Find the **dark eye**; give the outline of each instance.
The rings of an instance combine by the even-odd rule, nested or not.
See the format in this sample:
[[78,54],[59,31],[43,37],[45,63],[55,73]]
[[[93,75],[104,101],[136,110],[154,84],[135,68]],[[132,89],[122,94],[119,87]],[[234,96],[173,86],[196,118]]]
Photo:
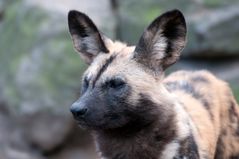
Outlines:
[[85,78],[83,81],[83,83],[81,91],[82,94],[86,91],[89,85],[89,81]]
[[108,86],[111,88],[117,89],[122,88],[125,84],[125,82],[121,79],[115,78],[117,79],[113,79],[109,81]]

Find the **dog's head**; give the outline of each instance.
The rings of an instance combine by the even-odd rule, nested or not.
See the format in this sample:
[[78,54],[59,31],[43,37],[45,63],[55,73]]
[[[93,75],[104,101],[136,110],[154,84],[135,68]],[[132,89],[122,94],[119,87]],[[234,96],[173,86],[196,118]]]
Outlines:
[[83,75],[81,97],[71,106],[71,110],[76,120],[78,120],[80,125],[95,129],[111,129],[118,128],[135,124],[139,126],[153,122],[159,114],[163,118],[167,119],[167,113],[162,113],[169,111],[169,103],[165,94],[166,92],[161,83],[165,69],[177,61],[183,48],[184,48],[186,39],[186,26],[184,18],[181,12],[177,10],[173,10],[165,13],[155,19],[144,31],[137,45],[131,47],[119,42],[114,42],[101,33],[89,17],[86,15],[77,11],[70,11],[68,17],[69,29],[75,48],[82,58],[89,66]]

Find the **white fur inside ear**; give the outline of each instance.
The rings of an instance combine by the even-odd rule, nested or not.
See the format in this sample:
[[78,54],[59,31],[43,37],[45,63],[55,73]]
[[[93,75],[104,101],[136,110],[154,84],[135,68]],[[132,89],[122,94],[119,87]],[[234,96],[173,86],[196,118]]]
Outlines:
[[82,40],[80,44],[82,46],[80,47],[86,49],[85,51],[88,53],[90,53],[94,55],[95,56],[99,53],[100,49],[98,43],[97,45],[98,41],[92,36],[88,36],[80,39]]
[[96,56],[101,50],[101,48],[99,48],[99,41],[96,40],[94,36],[80,37],[77,35],[72,35],[73,43],[74,41],[74,46],[77,51],[81,53],[83,53],[83,55],[90,54],[90,56]]
[[167,40],[163,35],[159,33],[159,34],[154,37],[153,45],[152,54],[153,55],[153,59],[159,60],[164,58],[165,56],[165,54],[167,46]]

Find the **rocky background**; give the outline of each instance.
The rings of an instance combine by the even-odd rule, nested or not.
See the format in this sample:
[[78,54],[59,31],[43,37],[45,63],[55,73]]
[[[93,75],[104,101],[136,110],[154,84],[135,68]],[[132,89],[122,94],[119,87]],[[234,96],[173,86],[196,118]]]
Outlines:
[[69,107],[79,94],[81,74],[86,67],[74,51],[68,31],[67,24],[67,12],[72,8],[87,13],[107,36],[134,44],[136,43],[144,28],[157,16],[167,10],[177,8],[183,11],[186,16],[189,31],[188,38],[188,44],[179,63],[171,68],[168,72],[180,69],[194,70],[201,69],[208,69],[221,78],[228,81],[233,89],[235,95],[239,101],[239,0],[180,0],[174,1],[160,0],[52,0],[0,0],[0,159],[95,159],[96,157],[91,137],[88,132],[77,127],[69,112]]

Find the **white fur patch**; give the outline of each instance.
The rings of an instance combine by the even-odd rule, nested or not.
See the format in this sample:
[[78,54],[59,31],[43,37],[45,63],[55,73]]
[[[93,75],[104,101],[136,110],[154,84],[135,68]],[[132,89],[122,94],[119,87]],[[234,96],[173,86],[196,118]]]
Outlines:
[[190,122],[188,114],[186,113],[182,105],[178,104],[175,104],[175,108],[177,124],[178,129],[176,130],[178,130],[177,134],[179,139],[183,139],[188,136],[190,135]]
[[159,34],[160,35],[156,35],[156,36],[153,47],[152,52],[155,60],[156,59],[160,59],[164,58],[167,45],[167,40],[164,36],[163,38],[163,35]]
[[[94,144],[95,142],[96,151],[99,157],[99,159],[108,159],[103,156],[101,151],[100,150],[98,142],[97,143],[96,138],[94,138],[94,142],[95,140]],[[95,136],[94,135],[94,137],[95,137]],[[98,158],[98,157],[97,156],[97,158]]]
[[176,154],[177,156],[179,145],[180,144],[175,141],[170,142],[172,143],[167,144],[164,151],[163,151],[161,156],[160,159],[173,159],[174,156],[175,158]]
[[128,46],[124,43],[117,41],[113,42],[115,43],[107,43],[107,47],[111,53],[117,52],[115,53],[122,52],[120,51]]

